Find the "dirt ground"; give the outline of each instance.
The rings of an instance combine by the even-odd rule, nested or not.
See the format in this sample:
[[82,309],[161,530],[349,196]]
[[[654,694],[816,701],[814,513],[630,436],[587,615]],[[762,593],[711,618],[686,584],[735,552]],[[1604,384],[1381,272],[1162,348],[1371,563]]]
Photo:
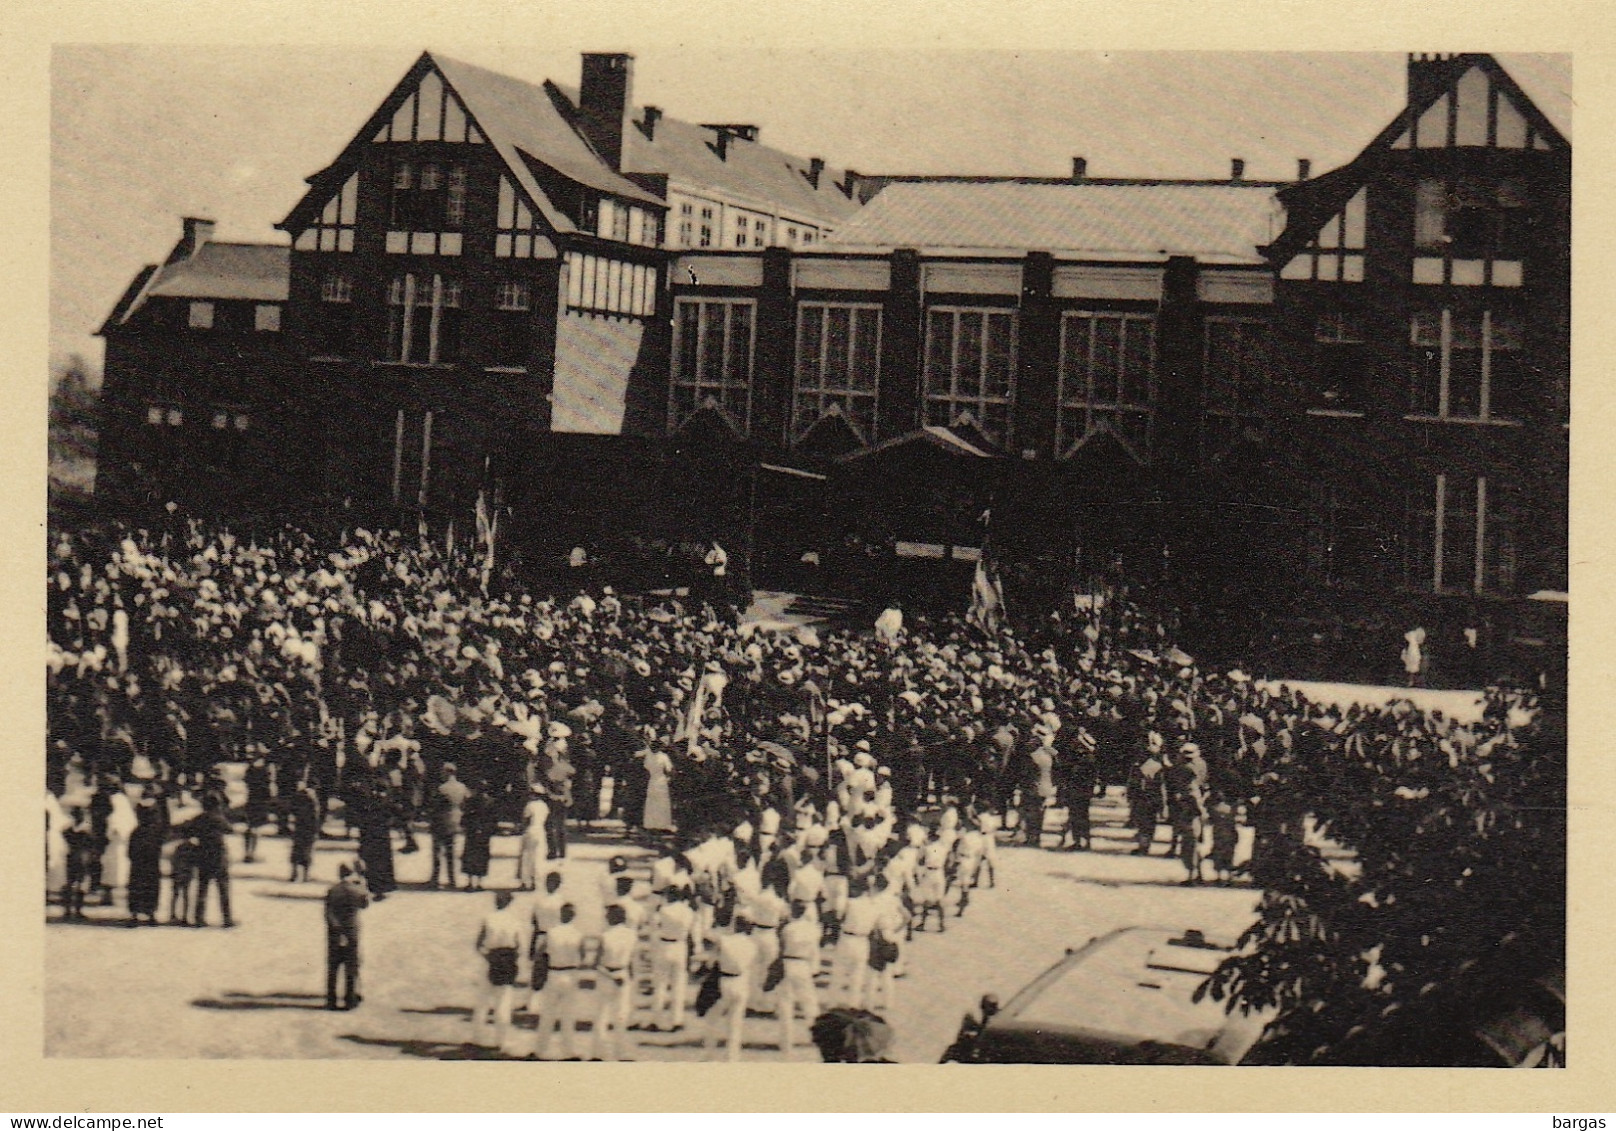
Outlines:
[[[324,1011],[323,895],[356,842],[333,839],[320,842],[312,884],[287,883],[288,841],[265,835],[257,864],[244,864],[237,838],[232,895],[237,928],[125,928],[121,906],[91,909],[89,924],[58,923],[59,908],[47,907],[45,1052],[52,1057],[365,1058],[486,1059],[498,1054],[475,1043],[470,1011],[482,992],[484,964],[472,948],[480,920],[492,906],[491,894],[428,890],[429,838],[420,833],[421,852],[395,857],[402,890],[362,913],[363,1003],[353,1012]],[[963,1015],[988,991],[1004,1000],[1065,953],[1118,926],[1193,927],[1232,940],[1253,917],[1257,893],[1249,888],[1180,887],[1183,872],[1158,838],[1153,858],[1129,856],[1120,793],[1115,791],[1095,808],[1095,852],[1059,852],[1002,844],[997,886],[974,892],[965,915],[915,937],[888,1019],[897,1034],[892,1056],[900,1061],[935,1062],[952,1040]],[[599,924],[597,880],[611,855],[634,855],[636,870],[649,862],[643,850],[605,832],[576,843],[565,865],[565,891],[577,896],[585,930]],[[627,1060],[700,1060],[699,1021],[680,1033],[633,1032]],[[750,1017],[745,1024],[745,1060],[780,1060],[779,1025],[772,1017]],[[509,883],[514,878],[516,841],[496,839],[492,879]],[[793,1060],[818,1059],[811,1044],[790,1049]],[[579,1033],[579,1055],[589,1055],[587,1033]]]

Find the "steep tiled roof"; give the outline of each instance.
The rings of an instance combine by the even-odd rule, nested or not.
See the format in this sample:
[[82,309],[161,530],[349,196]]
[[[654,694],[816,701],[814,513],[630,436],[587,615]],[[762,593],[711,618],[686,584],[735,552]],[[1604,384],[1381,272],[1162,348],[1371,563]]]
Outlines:
[[192,257],[178,259],[158,267],[148,266],[121,299],[101,331],[126,322],[151,297],[162,297],[269,302],[286,302],[289,291],[289,247],[278,245],[209,242]]
[[521,152],[574,181],[614,196],[660,205],[664,201],[610,169],[574,128],[558,104],[559,92],[552,84],[537,85],[432,52],[431,59],[509,164],[514,164],[512,150]]
[[649,139],[638,125],[630,126],[625,141],[625,169],[636,172],[667,174],[671,182],[712,190],[743,201],[753,201],[766,210],[773,205],[791,216],[836,225],[857,212],[860,206],[836,185],[846,175],[827,167],[821,171],[817,190],[807,179],[807,161],[754,141],[731,137],[723,159],[717,154],[715,130],[666,117],[657,120]]
[[839,249],[884,250],[899,247],[985,251],[1048,250],[1099,259],[1154,260],[1182,254],[1209,263],[1262,263],[1258,248],[1271,242],[1285,226],[1272,186],[1261,183],[1025,183],[1012,181],[983,183],[892,183],[833,236],[828,244]]
[[195,256],[163,266],[146,294],[154,296],[252,300],[267,302],[287,300],[289,284],[289,247],[276,245],[211,242],[203,245]]

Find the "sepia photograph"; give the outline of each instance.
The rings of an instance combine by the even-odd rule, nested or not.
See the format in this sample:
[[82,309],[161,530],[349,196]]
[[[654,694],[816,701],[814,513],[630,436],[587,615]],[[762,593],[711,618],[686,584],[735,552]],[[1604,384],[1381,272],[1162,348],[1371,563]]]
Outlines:
[[41,994],[45,1059],[528,1061],[1555,1068],[1574,1064],[1567,1042],[1567,752],[1571,373],[1572,58],[1531,53],[726,49],[647,36],[586,48],[56,44],[49,53],[50,377],[44,784]]

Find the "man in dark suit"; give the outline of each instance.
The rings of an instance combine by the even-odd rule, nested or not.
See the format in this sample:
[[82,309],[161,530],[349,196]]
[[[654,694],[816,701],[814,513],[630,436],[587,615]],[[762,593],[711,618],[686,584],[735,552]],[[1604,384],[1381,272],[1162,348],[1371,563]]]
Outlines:
[[[324,914],[327,933],[327,951],[326,1010],[353,1009],[362,1000],[358,992],[360,963],[359,944],[359,914],[370,902],[368,889],[362,873],[344,863],[339,870],[339,881],[331,886],[326,897]],[[344,974],[344,993],[340,1007],[337,995],[338,970]]]
[[231,827],[224,809],[225,803],[221,793],[210,790],[205,796],[203,813],[187,824],[186,831],[195,836],[197,888],[192,915],[192,927],[205,926],[209,882],[217,885],[222,925],[227,928],[236,926],[231,914],[230,893],[229,858],[226,839]]

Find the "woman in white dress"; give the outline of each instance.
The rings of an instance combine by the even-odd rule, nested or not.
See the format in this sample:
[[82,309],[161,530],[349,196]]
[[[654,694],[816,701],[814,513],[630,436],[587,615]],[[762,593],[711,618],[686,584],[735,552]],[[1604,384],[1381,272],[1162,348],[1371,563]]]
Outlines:
[[517,879],[522,890],[531,891],[537,890],[539,865],[546,855],[546,826],[550,811],[550,804],[545,798],[543,785],[535,781],[530,787],[530,798],[523,811],[523,830],[520,843],[517,874]]
[[126,888],[129,874],[129,860],[128,851],[129,837],[139,823],[138,815],[126,792],[120,785],[112,794],[107,826],[108,844],[103,856],[103,873],[105,886],[110,889]]
[[660,750],[646,749],[640,756],[647,770],[648,778],[643,818],[643,828],[650,832],[670,832],[674,830],[669,782],[669,775],[673,769],[673,763],[668,754]]
[[48,891],[59,891],[65,886],[67,875],[67,845],[64,833],[70,822],[58,797],[47,788],[45,795],[46,843],[46,882]]

